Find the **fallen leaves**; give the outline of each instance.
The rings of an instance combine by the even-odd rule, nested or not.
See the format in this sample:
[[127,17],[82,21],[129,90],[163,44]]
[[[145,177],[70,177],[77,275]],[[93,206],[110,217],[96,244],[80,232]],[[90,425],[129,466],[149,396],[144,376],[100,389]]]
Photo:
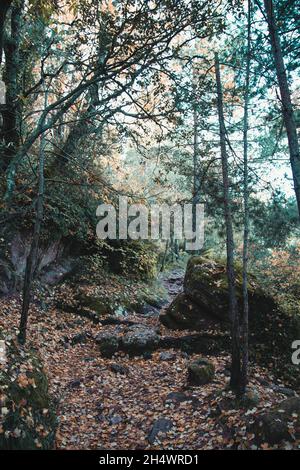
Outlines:
[[[283,397],[267,385],[272,379],[269,371],[254,366],[251,372],[251,386],[258,390],[260,398],[259,404],[249,409],[233,408],[234,397],[227,387],[229,358],[225,353],[211,358],[216,368],[215,381],[202,387],[187,387],[186,376],[186,364],[197,355],[190,356],[177,350],[171,350],[172,361],[161,360],[161,351],[156,351],[149,358],[139,357],[130,358],[122,352],[109,359],[101,357],[98,347],[93,338],[107,329],[118,328],[122,334],[122,325],[102,326],[71,313],[64,312],[54,307],[52,302],[56,295],[69,296],[69,287],[62,286],[58,294],[56,289],[48,294],[49,307],[46,313],[41,311],[38,299],[31,309],[28,336],[28,346],[38,349],[48,376],[51,393],[57,403],[59,426],[56,438],[56,446],[60,449],[248,449],[254,450],[258,448],[254,441],[254,434],[248,433],[246,423],[264,410],[281,401]],[[14,337],[17,330],[17,323],[21,302],[16,298],[12,301],[1,300],[0,325]],[[173,426],[170,431],[159,434],[153,444],[149,444],[148,437],[154,423],[161,418],[172,420]],[[22,389],[36,385],[30,375],[31,364],[27,362],[23,369],[17,369],[14,378]],[[153,327],[159,326],[157,318],[133,314],[127,319]],[[183,402],[167,399],[171,392],[188,396]],[[87,331],[85,342],[73,344],[71,339]],[[169,336],[171,332],[160,325],[161,335]],[[5,394],[1,398],[1,413],[5,413]],[[171,336],[185,336],[187,331],[176,331]],[[259,448],[266,450],[273,448],[264,442]],[[39,432],[42,437],[46,430],[39,428]],[[42,413],[47,414],[48,410],[44,408]],[[292,446],[297,448],[299,441]],[[125,371],[122,375],[118,370]],[[282,448],[288,445],[283,443]]]

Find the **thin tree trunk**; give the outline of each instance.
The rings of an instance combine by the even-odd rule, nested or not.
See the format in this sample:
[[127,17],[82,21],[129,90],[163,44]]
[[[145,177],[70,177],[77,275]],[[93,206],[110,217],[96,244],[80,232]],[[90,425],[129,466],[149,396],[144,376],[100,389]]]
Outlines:
[[248,292],[248,257],[249,235],[249,187],[248,164],[248,121],[249,99],[250,66],[251,56],[251,0],[248,0],[247,36],[247,48],[246,71],[244,101],[243,134],[243,153],[244,158],[243,179],[244,221],[243,257],[243,281],[242,285],[243,297],[242,335],[242,362],[241,393],[245,392],[248,381],[248,366],[249,362],[248,343],[249,322],[248,319],[249,315]]
[[232,218],[229,189],[228,160],[226,146],[226,134],[224,117],[222,84],[221,83],[219,59],[217,52],[215,55],[215,69],[217,89],[217,102],[219,122],[220,142],[222,166],[224,201],[224,206],[226,230],[227,266],[227,271],[229,295],[229,313],[231,324],[232,353],[231,374],[230,385],[236,394],[240,394],[241,376],[241,362],[240,339],[240,326],[236,292],[236,286],[234,264],[234,246]]
[[6,19],[8,11],[9,8],[12,3],[12,0],[1,0],[0,7],[0,66],[2,62],[3,41],[5,24]]
[[[45,154],[45,133],[43,133],[40,138],[39,162],[38,179],[38,193],[36,207],[36,217],[30,251],[26,263],[23,291],[23,299],[18,339],[21,345],[26,342],[27,325],[28,321],[28,315],[31,298],[31,291],[33,278],[37,260],[40,235],[43,218],[44,208],[44,176]],[[45,92],[45,109],[47,105],[47,92]]]
[[165,268],[166,259],[169,247],[169,238],[166,242],[165,249],[162,262],[160,270],[160,272],[163,272]]
[[196,207],[200,200],[200,189],[199,166],[199,151],[198,120],[198,115],[196,106],[195,104],[193,111],[193,138],[194,136],[193,143],[193,199],[192,197],[193,211],[192,226],[194,232],[196,229]]
[[288,84],[287,75],[282,53],[281,45],[275,18],[273,0],[264,0],[265,9],[266,13],[270,40],[280,91],[283,115],[288,141],[291,167],[293,176],[294,188],[298,207],[299,217],[300,215],[300,149],[297,134],[297,130],[291,96]]

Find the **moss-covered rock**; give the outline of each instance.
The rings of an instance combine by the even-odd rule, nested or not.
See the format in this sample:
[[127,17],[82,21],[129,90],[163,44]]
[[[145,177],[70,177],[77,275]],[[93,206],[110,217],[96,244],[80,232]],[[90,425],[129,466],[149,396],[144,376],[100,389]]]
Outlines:
[[249,426],[249,431],[254,432],[257,442],[261,443],[266,442],[273,444],[277,444],[284,440],[292,441],[300,438],[300,397],[294,397],[285,400],[271,410],[256,417],[254,423]]
[[204,385],[212,381],[214,376],[215,370],[214,366],[211,362],[204,358],[200,358],[195,360],[188,365],[188,381],[190,385],[196,385],[194,386]]
[[[228,321],[228,312],[229,308],[228,295],[228,285],[226,269],[226,264],[225,262],[208,259],[199,256],[195,256],[189,260],[184,281],[184,293],[205,312],[220,321]],[[276,304],[272,297],[262,290],[254,275],[248,274],[248,281],[249,314],[251,322],[251,318],[257,315],[261,315],[275,308]],[[242,271],[240,266],[236,263],[235,267],[236,281],[236,290],[237,298],[240,310],[242,309]]]
[[[206,324],[207,320],[225,324],[229,322],[228,311],[229,313],[228,289],[228,285],[225,262],[211,260],[198,256],[191,258],[188,263],[184,281],[184,292],[178,296],[161,316],[162,323],[171,328],[182,329],[202,329]],[[250,274],[248,285],[249,309],[249,318],[250,324],[257,324],[259,329],[261,325],[261,318],[263,318],[277,309],[274,299],[261,289],[255,277]],[[239,308],[242,312],[242,275],[239,266],[236,266],[236,290]]]
[[6,341],[7,351],[7,364],[0,369],[0,396],[1,404],[0,427],[0,449],[12,450],[35,449],[52,449],[54,445],[56,426],[56,417],[52,401],[49,395],[47,378],[42,368],[40,361],[34,352],[21,349],[11,342]]

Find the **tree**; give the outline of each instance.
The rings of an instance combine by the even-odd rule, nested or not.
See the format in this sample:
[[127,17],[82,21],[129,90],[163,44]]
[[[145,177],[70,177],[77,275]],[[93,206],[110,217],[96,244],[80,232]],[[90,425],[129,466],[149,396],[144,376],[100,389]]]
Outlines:
[[2,59],[3,43],[4,31],[4,27],[8,11],[12,3],[12,0],[2,0],[0,6],[0,65],[1,67]]
[[224,202],[224,207],[226,231],[227,267],[227,271],[229,298],[229,315],[231,323],[232,356],[230,385],[236,394],[240,394],[241,388],[241,362],[240,339],[240,327],[239,314],[237,302],[236,289],[234,262],[234,247],[233,228],[231,206],[229,190],[229,183],[228,160],[226,145],[226,132],[223,105],[223,96],[220,72],[220,65],[218,53],[215,53],[215,69],[217,89],[217,103],[219,123],[220,143],[222,167]]
[[282,50],[275,16],[273,0],[264,0],[265,11],[267,20],[269,35],[276,72],[280,91],[283,117],[287,134],[290,157],[290,161],[293,177],[294,187],[298,208],[299,216],[300,218],[300,151],[297,133],[295,115],[292,103],[288,82],[286,68],[284,63]]
[[[43,133],[40,138],[39,160],[38,175],[38,192],[36,202],[36,215],[30,251],[26,261],[25,275],[23,289],[23,298],[20,322],[18,339],[21,344],[25,344],[27,330],[28,314],[31,297],[31,291],[34,272],[36,266],[39,244],[42,222],[43,222],[45,182],[44,174],[45,162],[45,133]],[[47,91],[45,90],[44,108],[47,108]]]
[[249,125],[248,121],[249,105],[250,72],[251,58],[251,0],[248,0],[247,31],[246,74],[245,80],[244,103],[243,130],[243,191],[244,213],[244,225],[243,248],[243,280],[242,284],[243,294],[243,313],[241,325],[242,339],[242,359],[241,382],[241,392],[244,393],[248,382],[248,364],[249,360],[248,345],[248,332],[249,328],[248,323],[249,310],[248,299],[248,259],[249,237],[250,222],[249,221],[249,182],[248,159],[248,129]]

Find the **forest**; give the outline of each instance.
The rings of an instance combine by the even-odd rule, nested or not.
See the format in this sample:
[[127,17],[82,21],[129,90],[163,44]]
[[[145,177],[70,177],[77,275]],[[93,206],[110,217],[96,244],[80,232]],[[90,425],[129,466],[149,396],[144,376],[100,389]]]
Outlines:
[[0,451],[14,450],[97,451],[98,463],[131,467],[138,452],[147,457],[162,451],[160,464],[174,464],[179,453],[197,461],[200,450],[300,450],[300,145],[300,1],[287,0],[0,0]]

